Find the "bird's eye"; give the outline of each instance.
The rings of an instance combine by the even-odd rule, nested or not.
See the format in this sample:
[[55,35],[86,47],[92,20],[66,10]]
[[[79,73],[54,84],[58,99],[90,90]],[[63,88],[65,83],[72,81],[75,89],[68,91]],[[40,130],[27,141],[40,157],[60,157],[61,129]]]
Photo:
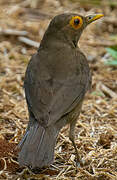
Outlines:
[[83,19],[79,16],[73,16],[70,21],[69,23],[73,28],[77,30],[78,29],[82,26],[83,22]]
[[74,24],[77,25],[81,22],[80,21],[77,17],[77,19],[74,19]]

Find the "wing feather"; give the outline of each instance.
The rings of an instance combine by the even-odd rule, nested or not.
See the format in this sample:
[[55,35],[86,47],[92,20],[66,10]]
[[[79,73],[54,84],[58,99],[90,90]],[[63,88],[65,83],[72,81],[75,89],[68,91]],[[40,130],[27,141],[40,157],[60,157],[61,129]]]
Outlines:
[[[41,61],[42,56],[37,54],[32,57],[32,58],[29,64],[26,72],[24,85],[27,102],[29,109],[34,116],[37,121],[44,126],[48,126],[53,123],[54,123],[64,115],[72,110],[80,101],[84,96],[89,86],[90,82],[90,76],[88,64],[84,55],[80,54],[80,55],[75,56],[76,60],[74,64],[71,61],[72,65],[73,69],[69,69],[67,66],[63,73],[62,69],[62,62],[59,62],[58,66],[57,66],[48,59],[48,61]],[[68,60],[72,58],[73,57],[69,57]],[[48,65],[47,62],[51,62]],[[62,71],[59,73],[56,71]],[[57,75],[60,74],[59,76]]]

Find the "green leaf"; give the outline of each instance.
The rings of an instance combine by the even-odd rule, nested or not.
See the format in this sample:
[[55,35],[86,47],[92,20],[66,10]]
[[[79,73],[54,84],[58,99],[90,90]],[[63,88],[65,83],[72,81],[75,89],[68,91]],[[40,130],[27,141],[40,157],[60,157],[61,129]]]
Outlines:
[[104,63],[107,65],[117,66],[117,60],[111,60],[110,62],[110,60]]
[[[110,38],[110,40],[117,40],[117,35],[111,35]],[[113,47],[112,45],[111,47]]]
[[111,48],[106,48],[107,52],[114,58],[117,59],[117,51]]
[[104,97],[104,94],[100,91],[93,91],[91,94],[95,96],[100,96]]

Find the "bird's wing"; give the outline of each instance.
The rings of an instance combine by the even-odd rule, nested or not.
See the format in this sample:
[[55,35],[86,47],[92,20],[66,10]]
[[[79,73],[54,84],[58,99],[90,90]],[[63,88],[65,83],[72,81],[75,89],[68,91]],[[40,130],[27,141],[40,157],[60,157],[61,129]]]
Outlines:
[[[48,71],[45,67],[41,65],[41,63],[38,65],[36,60],[37,56],[33,56],[28,66],[26,73],[24,86],[25,88],[26,97],[29,110],[29,111],[35,118],[38,122],[44,126],[47,126],[55,122],[64,115],[72,110],[83,98],[87,89],[87,87],[89,83],[89,71],[88,67],[82,66],[82,71],[78,70],[78,74],[73,72],[73,75],[72,73],[66,78],[57,77],[56,74],[57,69],[54,67],[56,70],[54,75],[48,72]],[[64,73],[68,70],[65,70],[63,74],[66,74]],[[59,68],[59,63],[58,65],[58,70]]]

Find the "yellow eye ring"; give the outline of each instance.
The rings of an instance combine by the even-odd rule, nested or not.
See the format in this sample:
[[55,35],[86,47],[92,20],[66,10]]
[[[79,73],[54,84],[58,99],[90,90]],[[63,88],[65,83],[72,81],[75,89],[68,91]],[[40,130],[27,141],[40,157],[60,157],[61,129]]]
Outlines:
[[78,29],[82,26],[83,22],[83,19],[79,16],[76,16],[72,17],[69,23],[73,28],[77,30]]

